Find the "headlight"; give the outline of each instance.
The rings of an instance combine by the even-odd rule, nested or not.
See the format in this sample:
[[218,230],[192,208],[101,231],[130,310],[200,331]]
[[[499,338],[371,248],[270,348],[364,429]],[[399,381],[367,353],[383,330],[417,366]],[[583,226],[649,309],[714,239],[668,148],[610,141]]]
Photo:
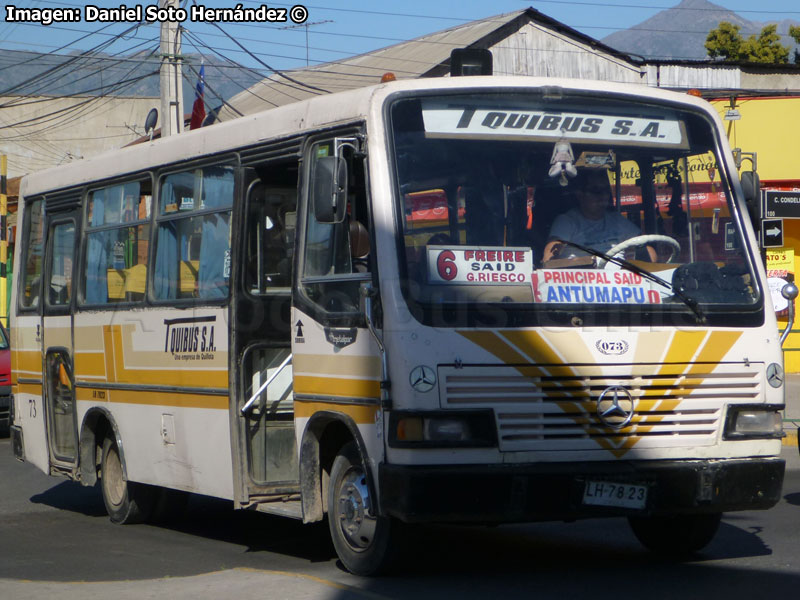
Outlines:
[[784,406],[768,405],[756,405],[738,406],[734,405],[728,407],[724,436],[726,440],[761,438],[782,438],[783,434],[781,410]]
[[389,445],[394,447],[496,447],[496,431],[492,411],[461,412],[454,411],[450,412],[432,412],[428,413],[392,412],[390,419]]

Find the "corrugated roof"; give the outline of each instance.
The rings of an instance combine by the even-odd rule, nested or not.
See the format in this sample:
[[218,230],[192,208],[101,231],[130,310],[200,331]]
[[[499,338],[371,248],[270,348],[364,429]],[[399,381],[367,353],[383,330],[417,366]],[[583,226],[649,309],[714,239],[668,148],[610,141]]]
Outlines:
[[448,60],[453,49],[472,46],[532,9],[526,9],[467,23],[351,58],[298,70],[285,72],[294,82],[275,74],[229,99],[228,104],[221,109],[218,116],[219,120],[228,120],[244,114],[249,114],[311,97],[320,93],[341,91],[378,83],[385,72],[393,72],[397,79],[408,79],[421,77]]
[[319,94],[348,90],[378,83],[384,73],[392,72],[397,79],[410,79],[429,76],[441,76],[449,73],[449,62],[451,51],[457,48],[489,48],[517,32],[527,24],[533,22],[565,38],[574,40],[598,52],[632,64],[638,63],[627,54],[618,51],[532,8],[498,15],[456,26],[408,41],[343,60],[286,72],[275,74],[233,97],[219,111],[218,120],[225,120],[305,99]]

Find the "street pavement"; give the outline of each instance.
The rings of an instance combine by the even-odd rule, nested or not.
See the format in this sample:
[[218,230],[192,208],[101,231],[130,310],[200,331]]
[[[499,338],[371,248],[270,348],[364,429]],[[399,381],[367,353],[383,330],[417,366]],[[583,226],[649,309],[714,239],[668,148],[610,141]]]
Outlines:
[[137,580],[102,582],[47,582],[0,579],[0,600],[40,600],[44,598],[57,598],[61,600],[139,600],[151,598],[168,598],[172,600],[191,600],[234,597],[240,600],[259,599],[286,600],[345,600],[382,599],[386,597],[371,591],[363,590],[338,582],[308,575],[277,571],[237,568],[188,577],[172,577],[149,580]]
[[[57,598],[61,600],[140,600],[144,598],[169,598],[173,600],[191,600],[232,597],[242,600],[257,599],[281,600],[285,599],[300,600],[388,600],[388,596],[358,587],[365,584],[365,579],[350,576],[343,572],[333,580],[301,573],[245,568],[234,568],[186,577],[168,577],[145,580],[95,581],[58,582],[0,579],[0,600],[39,600],[43,598]],[[787,471],[800,471],[800,456],[796,447],[784,444],[781,454],[787,465]]]
[[[55,582],[0,579],[0,600],[38,600],[42,598],[58,598],[62,600],[139,600],[143,598],[169,598],[175,600],[195,600],[199,598],[218,598],[232,595],[241,600],[258,598],[304,600],[308,599],[327,600],[386,599],[384,595],[343,583],[349,579],[357,586],[360,580],[343,573],[341,580],[337,581],[300,573],[258,569],[236,568],[187,577],[171,577],[147,580],[132,580],[97,582]],[[786,460],[787,470],[800,470],[800,456],[797,445],[797,429],[800,424],[800,374],[787,374],[786,407],[784,418],[784,429],[787,434],[783,441],[782,457]]]

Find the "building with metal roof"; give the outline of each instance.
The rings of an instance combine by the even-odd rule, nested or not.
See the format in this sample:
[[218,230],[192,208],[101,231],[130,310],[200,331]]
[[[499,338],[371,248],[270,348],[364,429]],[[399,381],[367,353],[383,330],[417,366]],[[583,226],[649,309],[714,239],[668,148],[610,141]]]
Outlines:
[[498,75],[519,75],[592,79],[629,83],[646,83],[641,67],[634,59],[533,9],[529,8],[467,23],[354,57],[297,70],[276,73],[231,98],[219,111],[218,119],[225,120],[303,99],[314,95],[351,89],[377,83],[385,73],[390,72],[398,79],[445,76],[449,75],[451,51],[460,48],[491,49],[494,62],[494,73]]

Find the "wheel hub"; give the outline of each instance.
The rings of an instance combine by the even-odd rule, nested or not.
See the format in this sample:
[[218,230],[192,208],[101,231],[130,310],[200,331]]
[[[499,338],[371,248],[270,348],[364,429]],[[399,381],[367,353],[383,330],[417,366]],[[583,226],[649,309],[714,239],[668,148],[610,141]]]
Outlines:
[[376,518],[370,514],[371,507],[369,495],[364,475],[359,470],[351,470],[344,477],[338,498],[338,517],[343,534],[349,545],[354,549],[366,549],[372,542],[375,534]]
[[125,484],[122,473],[121,463],[118,456],[115,452],[111,452],[106,463],[106,468],[107,472],[103,474],[109,499],[115,506],[121,504],[123,497]]

